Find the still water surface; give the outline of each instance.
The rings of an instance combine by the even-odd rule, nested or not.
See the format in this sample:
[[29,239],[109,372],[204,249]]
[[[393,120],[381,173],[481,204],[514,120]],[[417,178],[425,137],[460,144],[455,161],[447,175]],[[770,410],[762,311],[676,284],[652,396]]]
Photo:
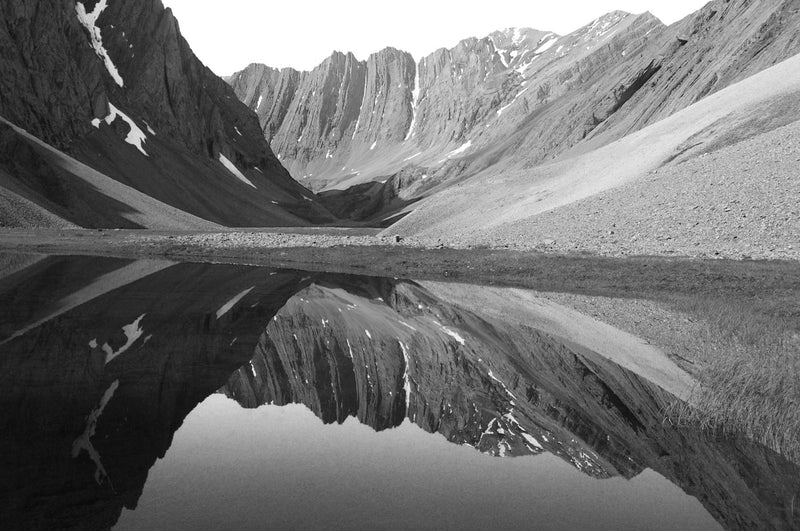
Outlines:
[[[457,303],[460,287],[447,288],[447,301],[438,295],[443,287],[398,280],[225,265],[190,264],[83,257],[31,257],[0,282],[0,505],[5,527],[13,529],[87,528],[91,529],[428,528],[646,529],[789,528],[796,523],[785,504],[800,482],[800,469],[767,450],[744,440],[728,440],[664,423],[663,408],[675,398],[638,374],[612,362],[583,345],[529,325],[529,320],[489,310],[498,290],[484,294],[482,308]],[[471,296],[485,288],[468,287]]]

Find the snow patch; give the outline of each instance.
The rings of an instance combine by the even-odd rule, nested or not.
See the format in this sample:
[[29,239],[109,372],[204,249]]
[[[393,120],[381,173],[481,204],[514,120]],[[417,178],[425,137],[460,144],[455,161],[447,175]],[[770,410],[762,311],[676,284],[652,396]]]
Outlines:
[[257,188],[230,160],[221,153],[220,152],[219,160],[235,177],[253,188]]
[[263,95],[260,95],[256,106],[256,110],[260,109],[261,105],[263,101]]
[[404,141],[408,140],[414,135],[417,118],[417,111],[420,95],[420,78],[419,73],[420,69],[417,65],[415,76],[414,87],[411,94],[412,120],[406,136]]
[[534,54],[541,54],[545,52],[551,48],[558,41],[558,37],[555,37],[545,42],[534,51]]
[[146,314],[141,314],[133,323],[123,326],[122,329],[126,337],[126,343],[121,348],[116,351],[107,343],[102,346],[102,350],[106,353],[105,365],[109,363],[119,356],[126,352],[143,334],[144,330],[141,328],[140,323]]
[[422,153],[423,152],[419,152],[415,154],[405,159],[404,158],[404,162],[409,161],[421,155]]
[[375,149],[377,145],[377,141],[376,141],[371,145],[370,150],[374,150]]
[[100,128],[101,121],[105,121],[106,125],[111,125],[118,117],[127,123],[130,129],[126,137],[125,142],[135,147],[143,154],[149,157],[148,153],[144,150],[143,145],[147,140],[147,136],[145,134],[130,117],[121,111],[109,101],[109,113],[104,120],[96,118],[92,121],[92,125],[97,128]]
[[234,126],[234,129],[236,133],[240,136],[243,136],[241,132],[240,131],[237,126]]
[[368,338],[371,339],[372,339],[371,333],[370,333],[368,329],[367,331],[365,328],[365,333]]
[[76,12],[78,20],[90,34],[91,44],[95,52],[103,61],[107,71],[120,87],[124,87],[124,82],[103,44],[100,28],[96,24],[99,17],[106,8],[108,4],[107,0],[101,0],[96,3],[93,12],[87,13],[84,4],[81,2],[76,3]]
[[444,333],[451,337],[452,337],[459,343],[463,346],[465,346],[465,341],[463,337],[456,332],[446,327],[442,326],[442,331],[443,329]]
[[472,141],[467,141],[466,143],[452,151],[447,154],[444,159],[438,161],[441,163],[447,161],[453,157],[463,153],[469,149],[472,145]]
[[502,115],[503,112],[514,104],[519,98],[521,96],[529,89],[525,88],[517,94],[511,102],[503,107],[496,112],[498,116]]
[[216,311],[216,318],[219,319],[226,314],[239,302],[256,287],[255,286],[243,291],[235,296]]

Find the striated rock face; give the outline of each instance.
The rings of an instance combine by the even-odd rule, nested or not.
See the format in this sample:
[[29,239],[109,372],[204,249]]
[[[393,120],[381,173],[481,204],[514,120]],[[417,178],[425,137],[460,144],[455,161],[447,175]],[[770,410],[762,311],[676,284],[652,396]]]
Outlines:
[[[331,219],[324,208],[308,202],[313,196],[291,179],[269,148],[252,113],[237,100],[232,89],[199,61],[181,35],[176,18],[157,0],[124,1],[116,0],[85,1],[59,0],[54,2],[13,0],[0,6],[0,49],[0,115],[19,127],[114,179],[166,203],[207,220],[227,225],[304,223],[303,219]],[[29,199],[41,204],[50,197],[28,190]],[[0,160],[13,160],[13,153],[3,152]],[[281,203],[283,208],[273,205],[272,199]]]
[[[567,36],[529,29],[512,28],[481,38],[466,39],[452,49],[441,49],[415,63],[408,55],[393,49],[383,50],[362,63],[337,53],[309,74],[286,70],[278,74],[262,65],[251,65],[230,80],[240,99],[259,112],[265,136],[296,179],[314,189],[343,188],[370,180],[384,180],[405,168],[419,168],[429,181],[404,184],[404,199],[422,196],[443,180],[473,172],[521,150],[518,139],[513,147],[508,140],[530,127],[536,117],[537,141],[534,153],[525,152],[529,160],[539,160],[585,137],[588,124],[600,123],[590,113],[604,96],[600,88],[587,89],[598,83],[621,51],[638,51],[648,33],[664,31],[663,25],[649,14],[635,16],[616,11]],[[325,103],[343,92],[361,101],[348,107],[354,114],[340,112],[342,105],[332,106]],[[288,104],[284,92],[276,99],[276,88],[289,89],[298,75],[301,81],[287,112],[275,110]],[[319,116],[327,111],[336,122],[335,128],[324,128],[297,116]],[[578,99],[557,107],[551,119],[539,119],[543,111],[568,95]],[[345,60],[367,74],[349,75],[347,70],[331,68]],[[473,162],[483,154],[490,159]]]
[[746,0],[714,0],[698,11],[673,25],[646,50],[647,58],[656,70],[647,79],[643,90],[637,90],[632,94],[624,112],[618,113],[599,129],[597,133],[604,133],[603,142],[620,137],[667,117],[709,95],[759,72],[800,52],[800,4],[791,0],[765,0],[757,2]]
[[[755,3],[744,0],[715,0],[691,16],[667,28],[648,12],[637,16],[617,11],[608,14],[566,36],[528,29],[508,29],[480,39],[466,39],[450,50],[441,49],[411,65],[412,75],[408,75],[405,54],[388,48],[360,64],[350,55],[335,54],[311,73],[276,72],[254,64],[231,78],[237,96],[253,109],[261,98],[260,116],[265,136],[295,178],[315,190],[346,188],[369,181],[385,181],[405,169],[405,181],[399,196],[408,199],[426,196],[481,172],[501,173],[509,166],[531,167],[575,149],[583,151],[607,144],[688,106],[702,98],[800,51],[800,17],[796,1],[770,0]],[[349,93],[360,103],[346,107],[324,103]],[[293,95],[288,95],[294,79],[301,79]],[[331,66],[345,62],[352,66],[350,70]],[[417,171],[418,178],[409,182],[406,176]],[[317,126],[335,119],[331,128]],[[297,115],[316,117],[298,122]],[[376,95],[374,78],[382,84]],[[273,96],[281,86],[281,99]]]

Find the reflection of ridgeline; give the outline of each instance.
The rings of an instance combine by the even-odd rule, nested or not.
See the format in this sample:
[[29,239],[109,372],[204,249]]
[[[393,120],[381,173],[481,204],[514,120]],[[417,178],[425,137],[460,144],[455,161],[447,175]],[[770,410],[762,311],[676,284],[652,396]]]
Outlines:
[[[300,274],[242,267],[189,264],[145,268],[120,260],[89,258],[53,258],[37,264],[35,271],[23,271],[25,282],[12,278],[0,285],[0,300],[13,303],[17,318],[2,321],[14,329],[4,330],[4,340],[14,335],[15,330],[29,330],[0,347],[0,471],[0,510],[5,528],[104,528],[114,524],[123,507],[136,507],[148,474],[156,459],[164,456],[184,418],[199,403],[225,383],[231,373],[251,358],[264,325],[294,292],[305,285]],[[132,269],[143,271],[138,277],[128,275]],[[127,284],[116,281],[127,274]]]
[[761,447],[744,441],[713,440],[709,435],[663,425],[663,410],[671,397],[642,378],[576,344],[569,345],[523,325],[514,325],[435,300],[428,291],[410,283],[323,277],[290,299],[272,320],[259,340],[254,358],[231,378],[223,391],[246,407],[297,402],[304,404],[326,422],[341,422],[350,415],[379,431],[396,426],[407,418],[428,432],[438,432],[448,440],[500,456],[552,452],[584,472],[599,478],[621,475],[630,478],[647,468],[654,469],[699,499],[725,527],[792,528],[800,525],[800,514],[791,515],[792,496],[800,490],[800,468]]

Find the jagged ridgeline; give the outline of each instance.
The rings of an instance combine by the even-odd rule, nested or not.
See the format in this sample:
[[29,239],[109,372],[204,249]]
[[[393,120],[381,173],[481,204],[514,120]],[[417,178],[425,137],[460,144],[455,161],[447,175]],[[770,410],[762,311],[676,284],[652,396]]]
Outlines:
[[582,144],[591,149],[611,142],[666,117],[712,93],[760,71],[800,51],[798,3],[790,0],[715,0],[696,13],[668,27],[649,13],[634,15],[616,10],[565,36],[527,28],[512,28],[463,41],[451,49],[441,49],[417,61],[405,52],[388,47],[361,62],[351,54],[335,53],[310,73],[253,64],[228,79],[240,99],[257,114],[266,139],[295,178],[313,190],[343,189],[370,181],[382,182],[397,175],[390,185],[405,199],[424,196],[482,171],[499,172],[512,164],[537,165]]
[[158,1],[88,0],[11,0],[0,3],[0,118],[0,221],[5,225],[59,225],[64,226],[190,228],[215,226],[300,225],[333,219],[312,194],[292,179],[266,144],[255,116],[237,100],[231,88],[198,60],[182,36],[175,16]]

